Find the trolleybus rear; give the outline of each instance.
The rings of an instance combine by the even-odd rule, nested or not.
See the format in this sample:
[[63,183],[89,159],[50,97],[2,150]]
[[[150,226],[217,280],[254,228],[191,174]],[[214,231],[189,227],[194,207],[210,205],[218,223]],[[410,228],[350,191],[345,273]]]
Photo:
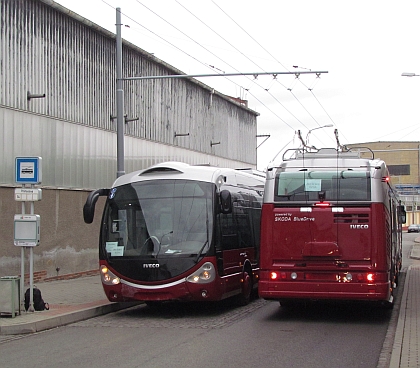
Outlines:
[[259,292],[262,298],[278,300],[283,304],[310,299],[333,299],[381,301],[392,306],[393,291],[396,286],[402,259],[401,223],[404,211],[390,183],[387,167],[382,160],[360,158],[360,152],[342,151],[331,149],[322,149],[316,152],[297,151],[292,159],[286,159],[279,165],[268,167],[262,214],[261,239],[261,266]]

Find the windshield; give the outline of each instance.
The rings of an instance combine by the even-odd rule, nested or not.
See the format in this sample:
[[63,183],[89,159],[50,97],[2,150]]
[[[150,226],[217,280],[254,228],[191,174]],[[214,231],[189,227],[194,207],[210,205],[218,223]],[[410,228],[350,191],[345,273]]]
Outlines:
[[347,170],[341,171],[310,171],[288,172],[279,172],[276,174],[275,191],[275,201],[317,201],[321,200],[332,201],[370,201],[370,175],[366,172]]
[[158,258],[199,256],[207,251],[211,242],[213,215],[212,199],[215,188],[214,184],[193,181],[179,180],[155,180],[125,185],[111,190],[105,209],[102,248],[103,254],[107,253],[107,258],[146,257]]

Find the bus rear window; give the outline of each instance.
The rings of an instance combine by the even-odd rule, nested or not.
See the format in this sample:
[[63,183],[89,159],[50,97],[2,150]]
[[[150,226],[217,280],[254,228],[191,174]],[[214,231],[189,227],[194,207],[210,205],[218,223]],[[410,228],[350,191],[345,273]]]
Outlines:
[[357,171],[346,170],[344,171],[310,171],[288,172],[277,172],[275,182],[275,201],[318,201],[321,192],[325,201],[370,201],[371,197],[370,192],[370,173]]

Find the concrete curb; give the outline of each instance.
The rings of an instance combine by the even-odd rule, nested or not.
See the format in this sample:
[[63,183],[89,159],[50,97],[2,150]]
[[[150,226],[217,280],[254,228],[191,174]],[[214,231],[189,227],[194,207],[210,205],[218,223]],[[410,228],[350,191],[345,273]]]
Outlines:
[[103,304],[79,310],[69,312],[54,316],[47,317],[34,321],[29,321],[16,324],[0,326],[0,335],[11,335],[28,334],[42,331],[66,325],[113,312],[131,307],[140,304],[138,303],[114,303],[104,302]]
[[407,274],[404,285],[403,293],[401,298],[401,302],[396,331],[395,334],[394,341],[392,349],[390,362],[389,364],[389,368],[399,368],[400,366],[401,357],[403,344],[404,330],[405,326],[407,303],[407,295],[409,287],[411,266],[410,265],[407,271]]

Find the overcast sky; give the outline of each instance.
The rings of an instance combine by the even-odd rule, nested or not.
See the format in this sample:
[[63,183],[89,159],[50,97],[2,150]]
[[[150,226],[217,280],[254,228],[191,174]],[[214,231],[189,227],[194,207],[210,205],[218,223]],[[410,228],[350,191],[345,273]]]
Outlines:
[[[412,72],[420,75],[420,0],[389,0],[302,0],[298,1],[264,0],[58,0],[60,4],[115,34],[115,8],[120,6],[122,13],[122,37],[187,74],[311,71],[328,71],[317,78],[316,74],[301,75],[297,81],[295,75],[258,76],[256,80],[252,77],[212,77],[199,79],[204,83],[225,94],[247,100],[250,108],[258,112],[258,135],[271,135],[258,149],[258,169],[263,169],[282,149],[300,146],[295,132],[300,130],[304,140],[317,147],[336,147],[334,129],[338,129],[341,144],[397,140],[402,141],[420,141],[420,77],[401,77],[402,72]],[[331,123],[333,127],[320,128]],[[259,145],[265,138],[258,138]],[[308,134],[309,130],[319,128]]]

